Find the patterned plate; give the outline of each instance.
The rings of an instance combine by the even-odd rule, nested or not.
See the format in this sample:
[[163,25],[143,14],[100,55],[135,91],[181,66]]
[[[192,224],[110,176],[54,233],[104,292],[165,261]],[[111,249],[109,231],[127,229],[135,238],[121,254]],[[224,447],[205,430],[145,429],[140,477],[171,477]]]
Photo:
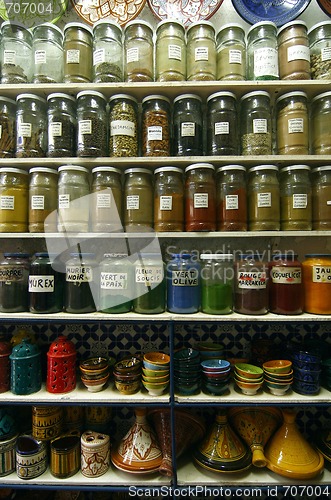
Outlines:
[[148,0],[149,5],[154,14],[160,19],[167,19],[169,18],[176,19],[186,25],[202,20],[211,18],[210,17],[215,13],[224,0]]
[[28,2],[25,0],[0,0],[0,16],[3,20],[20,23],[27,28],[32,28],[38,25],[46,22],[55,23],[59,20],[66,11],[69,0],[41,0]]
[[325,13],[331,17],[331,0],[317,0],[317,1],[319,5],[324,11]]
[[241,17],[249,23],[252,24],[263,21],[272,21],[279,27],[291,21],[300,15],[308,6],[311,0],[232,0],[233,5]]
[[146,3],[146,0],[71,0],[71,2],[78,15],[88,23],[92,25],[100,20],[109,20],[117,22],[121,25],[124,25],[138,15]]

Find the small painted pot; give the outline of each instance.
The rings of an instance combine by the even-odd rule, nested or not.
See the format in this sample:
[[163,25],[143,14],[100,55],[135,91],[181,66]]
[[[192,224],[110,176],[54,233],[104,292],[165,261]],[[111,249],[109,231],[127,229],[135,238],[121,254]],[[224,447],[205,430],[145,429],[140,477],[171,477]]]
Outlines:
[[67,478],[72,476],[77,473],[80,467],[80,435],[73,432],[73,433],[60,436],[51,441],[50,466],[50,471],[53,476],[60,478]]
[[63,408],[59,406],[40,406],[42,407],[32,406],[32,433],[34,438],[38,440],[44,441],[48,441],[53,439],[61,434],[62,430],[63,422]]
[[86,406],[85,409],[86,413],[85,414],[85,424],[88,429],[92,429],[94,431],[104,433],[102,432],[108,433],[107,432],[111,418],[112,412],[112,408],[108,406]]
[[16,445],[18,434],[15,435],[8,439],[0,441],[0,477],[5,476],[15,471],[16,467]]
[[81,437],[81,471],[84,476],[89,477],[98,477],[107,472],[110,464],[110,439],[108,435],[91,431],[85,431]]
[[22,479],[32,479],[37,477],[44,473],[47,467],[47,448],[46,444],[36,439],[30,435],[22,435],[18,437],[16,444],[16,468],[17,476]]

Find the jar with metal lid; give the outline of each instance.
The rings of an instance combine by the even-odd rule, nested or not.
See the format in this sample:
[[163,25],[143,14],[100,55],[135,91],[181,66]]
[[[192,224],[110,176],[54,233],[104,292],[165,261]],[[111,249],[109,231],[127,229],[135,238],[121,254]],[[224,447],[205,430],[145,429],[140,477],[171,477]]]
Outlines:
[[168,231],[183,231],[184,227],[184,190],[183,171],[178,167],[167,166],[157,168],[154,172],[155,179],[154,194],[154,230],[159,232]]
[[12,99],[0,95],[0,158],[11,158],[15,156],[16,148],[16,102]]
[[318,79],[327,80],[331,79],[331,21],[324,20],[312,26],[308,31],[308,35],[310,51],[311,77],[313,79]]
[[312,230],[331,230],[331,165],[314,168],[312,172]]
[[233,254],[225,254],[218,253],[214,254],[200,254],[200,258],[202,262],[201,267],[201,311],[208,314],[228,314],[232,312],[233,306],[233,291],[234,279]]
[[32,43],[32,36],[31,31],[23,26],[22,24],[11,21],[3,21],[1,28],[1,84],[21,84],[32,82],[33,72]]
[[268,92],[264,91],[254,91],[246,94],[241,98],[240,117],[240,133],[241,151],[242,155],[268,155],[272,154],[272,128],[271,109],[270,96]]
[[95,157],[99,156],[103,157],[107,156],[108,148],[108,137],[107,114],[106,108],[107,102],[103,94],[97,91],[88,90],[84,91],[80,91],[77,95],[77,156],[82,157]]
[[92,188],[93,200],[91,206],[91,230],[95,232],[114,232],[123,231],[122,218],[122,185],[121,181],[122,173],[120,169],[114,167],[100,166],[92,169]]
[[173,154],[177,156],[203,156],[203,128],[202,105],[202,100],[198,95],[192,94],[183,94],[176,97],[173,102]]
[[29,254],[22,252],[5,252],[3,258],[0,263],[0,311],[3,313],[12,313],[28,311],[29,304],[28,289],[28,281],[30,265]]
[[153,30],[150,24],[141,20],[134,20],[127,23],[124,30],[124,80],[128,82],[149,82],[154,81],[154,51]]
[[155,80],[163,82],[172,81],[186,81],[186,46],[185,27],[181,22],[174,20],[168,18],[158,23],[156,30],[155,61],[156,71]]
[[125,176],[124,189],[124,221],[125,231],[129,232],[142,231],[151,231],[153,227],[153,209],[154,201],[153,184],[152,171],[145,168],[136,167],[127,169],[124,172]]
[[136,99],[130,95],[126,94],[114,94],[109,100],[109,156],[114,157],[138,157],[138,103]]
[[298,80],[305,80],[310,79],[310,53],[307,26],[305,22],[301,20],[296,20],[285,24],[279,29],[277,34],[278,42],[279,75],[281,79]]
[[48,233],[57,231],[57,217],[58,195],[58,171],[47,167],[34,167],[29,170],[30,177],[29,188],[29,232],[35,233],[40,232]]
[[279,79],[278,51],[277,32],[277,27],[272,21],[262,21],[251,26],[247,33],[247,80],[272,80]]
[[331,91],[327,91],[314,97],[311,101],[310,129],[311,141],[311,150],[312,154],[325,155],[331,155],[331,135],[329,132],[331,129]]
[[247,199],[246,176],[246,168],[240,165],[228,165],[217,169],[216,174],[217,204],[217,229],[221,231],[247,231]]
[[73,96],[63,93],[53,93],[48,95],[47,99],[48,107],[47,113],[48,129],[48,140],[47,157],[71,157],[76,155],[77,122],[76,113],[76,100]]
[[331,295],[330,291],[331,285],[331,254],[307,254],[304,261],[302,263],[304,290],[304,311],[313,314],[331,314]]
[[309,152],[309,122],[307,102],[307,96],[305,92],[301,91],[294,91],[281,95],[276,101],[276,123],[277,145],[277,154],[294,155],[307,155]]
[[211,94],[207,99],[207,119],[206,117],[207,140],[206,155],[217,156],[235,155],[239,154],[239,150],[238,117],[236,97],[232,92],[224,91]]
[[180,253],[171,255],[171,259],[167,264],[167,310],[174,313],[184,314],[197,313],[200,308],[200,271],[201,267],[199,261],[193,254],[185,253]]
[[132,304],[134,285],[134,265],[128,254],[120,253],[107,253],[99,264],[100,274],[100,286],[98,310],[107,313],[113,313],[113,314],[129,312],[132,308]]
[[224,24],[218,32],[216,37],[217,55],[217,71],[216,76],[217,80],[241,81],[246,79],[246,50],[245,31],[238,23]]
[[62,83],[64,76],[63,42],[63,33],[61,29],[54,24],[49,23],[45,23],[34,26],[33,33],[33,44],[32,46],[34,62],[33,79],[33,83]]
[[236,260],[234,266],[234,311],[242,314],[253,315],[262,315],[267,313],[269,308],[268,285],[268,265],[263,259],[263,255],[250,253],[241,255],[240,259]]
[[93,26],[93,81],[96,83],[115,82],[119,82],[123,81],[123,56],[122,33],[122,29],[120,25],[114,22],[107,20],[98,20]]
[[93,78],[92,58],[93,56],[93,33],[90,27],[82,23],[70,22],[65,25],[64,30],[64,39],[63,43],[64,59],[64,83],[85,83],[92,82]]
[[[10,355],[11,365],[11,393],[18,395],[28,395],[40,391],[42,383],[41,362],[41,352],[37,344],[30,343],[27,339],[23,339],[22,342],[14,347]],[[32,467],[36,472],[40,473],[46,469],[46,462],[44,468],[39,461],[39,467]],[[27,454],[25,449],[23,454]],[[22,472],[21,467],[19,472]]]
[[248,220],[249,230],[253,231],[272,230],[280,230],[280,191],[278,177],[278,167],[273,165],[260,165],[249,169],[249,174],[247,187],[248,193]]
[[170,101],[167,97],[159,95],[151,95],[145,97],[142,101],[142,156],[170,156],[171,152],[171,143],[170,139],[171,135],[170,106]]
[[28,228],[28,209],[29,203],[28,199],[29,195],[28,191],[29,187],[28,172],[24,170],[11,167],[0,168],[0,232],[27,232]]
[[142,314],[156,314],[164,312],[166,307],[166,288],[164,266],[162,259],[162,255],[159,253],[140,253],[134,262],[134,276],[135,286],[134,290],[133,311]]
[[68,165],[64,165],[58,168],[59,175],[58,184],[58,218],[57,227],[59,232],[87,232],[89,227],[89,196],[90,192],[89,181],[89,173],[87,168],[80,166]]
[[277,314],[292,315],[302,314],[303,310],[304,300],[302,274],[302,265],[298,260],[298,256],[292,252],[280,253],[274,254],[269,264],[269,274],[270,278],[269,285],[269,304],[270,312]]
[[31,263],[30,268],[28,287],[29,297],[29,311],[33,313],[52,313],[61,312],[63,308],[63,302],[65,275],[61,272],[57,271],[52,265],[53,257],[46,252],[37,252]]
[[187,81],[209,81],[216,80],[216,47],[215,30],[213,24],[208,21],[199,21],[191,24],[187,30]]
[[216,197],[215,170],[214,166],[208,163],[197,163],[186,167],[185,172],[185,231],[216,231]]
[[94,253],[88,253],[72,252],[66,264],[66,275],[64,307],[64,311],[71,313],[88,313],[96,311],[96,304],[98,300],[98,287],[96,272],[97,274],[97,264]]
[[280,170],[280,198],[281,230],[312,230],[312,191],[310,177],[310,167],[306,165],[294,165],[285,167]]
[[17,95],[16,100],[17,104],[16,119],[16,157],[21,158],[26,158],[45,157],[47,150],[47,105],[45,99],[37,95],[28,93]]

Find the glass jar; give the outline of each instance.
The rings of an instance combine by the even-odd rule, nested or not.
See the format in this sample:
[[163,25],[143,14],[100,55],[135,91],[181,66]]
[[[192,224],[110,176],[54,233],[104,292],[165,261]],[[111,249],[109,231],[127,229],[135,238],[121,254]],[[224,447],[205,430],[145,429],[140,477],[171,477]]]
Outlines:
[[99,156],[103,157],[107,156],[108,134],[106,105],[107,101],[103,94],[97,91],[88,90],[77,93],[77,125],[78,129],[77,138],[77,156],[82,157],[95,157]]
[[116,23],[106,20],[98,20],[93,26],[93,79],[94,83],[119,82],[123,81],[123,56],[122,33],[122,27]]
[[124,221],[125,231],[129,232],[136,231],[151,231],[153,227],[153,210],[154,198],[152,172],[146,168],[130,168],[125,170],[124,197]]
[[324,20],[312,26],[308,31],[308,35],[310,50],[311,78],[314,79],[331,80],[331,21]]
[[284,254],[276,254],[272,256],[272,260],[269,264],[269,306],[270,312],[277,314],[290,315],[302,314],[303,310],[304,301],[302,275],[302,265],[298,260],[298,256],[292,252],[288,252]]
[[277,150],[277,154],[294,155],[307,155],[309,152],[309,124],[308,119],[307,96],[305,92],[301,91],[293,91],[285,94],[279,97],[276,102],[276,116]]
[[331,137],[329,132],[331,129],[331,91],[327,91],[314,97],[311,101],[310,131],[311,137],[311,149],[312,154],[323,155],[331,155]]
[[21,252],[5,252],[4,257],[0,263],[0,312],[5,313],[14,313],[28,311],[28,306],[29,302],[28,297],[28,281],[30,265],[29,254]]
[[94,253],[82,253],[72,252],[66,264],[66,274],[65,291],[64,310],[69,313],[90,313],[95,311],[98,298],[98,284],[96,279],[97,267],[97,264]]
[[268,267],[267,263],[263,261],[263,255],[251,253],[249,254],[243,254],[239,260],[235,261],[234,270],[234,311],[242,314],[251,315],[262,315],[267,313],[269,308],[268,289]]
[[109,156],[114,157],[138,157],[138,104],[135,98],[126,94],[115,94],[109,100],[109,121],[110,125],[109,136]]
[[91,205],[91,230],[95,232],[114,232],[123,231],[122,220],[122,186],[121,181],[122,173],[120,169],[114,167],[100,166],[92,169],[92,185],[93,201]]
[[202,105],[202,100],[198,95],[192,94],[184,94],[176,97],[173,102],[173,154],[177,156],[203,156],[203,128]]
[[63,31],[57,26],[50,23],[36,25],[33,31],[33,43],[32,47],[34,60],[33,83],[62,83],[64,76],[63,42]]
[[151,157],[158,156],[170,156],[171,153],[170,148],[171,122],[170,121],[170,101],[167,97],[159,95],[151,95],[145,97],[142,101],[142,155]]
[[200,258],[202,262],[201,273],[201,311],[207,314],[228,314],[232,312],[233,306],[233,289],[234,279],[233,254],[200,254]]
[[221,231],[247,231],[247,199],[246,176],[246,171],[245,167],[238,165],[228,165],[223,167],[218,168],[216,173],[217,205],[217,229]]
[[312,191],[310,179],[310,167],[306,165],[293,165],[285,167],[280,170],[280,191],[281,223],[281,230],[312,230]]
[[224,91],[211,94],[207,99],[207,119],[206,117],[207,141],[206,154],[212,156],[218,156],[235,155],[239,154],[239,149],[238,118],[236,96],[231,92]]
[[216,76],[217,80],[223,80],[238,81],[246,79],[246,51],[245,30],[238,24],[235,23],[231,24],[226,24],[221,27],[216,36],[217,56],[217,71]]
[[113,314],[129,312],[132,308],[132,304],[134,285],[134,266],[127,254],[111,253],[113,254],[104,254],[104,258],[100,263],[100,277],[99,310],[106,313],[113,313]]
[[166,289],[164,267],[161,254],[153,254],[141,253],[136,259],[134,263],[134,278],[135,282],[133,306],[133,311],[137,313],[146,314],[156,314],[164,312],[166,307]]
[[307,26],[305,22],[300,20],[291,21],[291,22],[284,25],[279,29],[277,34],[278,42],[279,75],[281,79],[290,80],[305,80],[310,79],[310,53]]
[[27,93],[17,95],[16,100],[17,104],[16,119],[16,157],[21,158],[26,158],[45,157],[47,149],[47,107],[46,100],[38,95]]
[[124,30],[124,80],[128,82],[150,82],[154,80],[154,53],[153,30],[150,24],[141,20],[134,20],[127,23]]
[[11,158],[15,156],[16,146],[16,102],[11,99],[6,97],[0,96],[0,158]]
[[52,232],[56,232],[57,228],[57,217],[58,195],[58,174],[57,170],[45,167],[34,167],[29,170],[30,177],[29,190],[29,232],[35,233],[39,232],[43,232],[47,233]]
[[52,260],[47,252],[40,252],[35,254],[35,258],[31,261],[28,286],[29,298],[29,311],[33,313],[52,313],[61,312],[63,307],[63,302],[65,275],[61,272],[55,270],[52,265]]
[[278,51],[277,34],[277,27],[272,21],[262,21],[252,25],[247,34],[247,80],[272,80],[279,79]]
[[312,169],[312,230],[331,230],[331,165],[327,166],[323,166]]
[[27,232],[28,228],[28,190],[28,174],[25,170],[9,167],[0,168],[0,232]]
[[185,172],[185,231],[216,231],[216,197],[215,170],[214,166],[208,163],[197,163],[186,167]]
[[331,254],[307,254],[302,264],[304,289],[304,311],[313,314],[331,314],[331,295],[330,291],[331,285]]
[[11,21],[3,21],[1,28],[1,84],[21,84],[32,82],[33,72],[32,43],[32,36],[31,31],[25,28],[22,24]]
[[171,312],[181,314],[187,314],[199,312],[200,307],[200,264],[193,254],[185,253],[180,253],[178,254],[173,254],[170,261],[167,264],[167,309]]
[[215,30],[213,24],[208,21],[199,21],[191,24],[187,30],[187,81],[209,81],[216,80],[216,49]]
[[156,71],[155,79],[162,82],[173,81],[186,81],[186,48],[185,27],[181,22],[169,19],[166,19],[158,23],[156,30],[155,61]]
[[272,154],[272,133],[271,106],[269,93],[265,91],[255,91],[245,94],[241,99],[240,115],[241,133],[241,155],[268,155]]
[[184,227],[184,194],[183,171],[177,167],[166,166],[157,168],[154,172],[155,179],[154,194],[154,230],[159,232],[168,231],[183,231]]
[[248,191],[248,218],[249,230],[253,231],[272,230],[280,230],[280,191],[278,177],[278,167],[273,165],[260,165],[249,169],[249,173],[247,189]]
[[47,113],[48,123],[48,140],[47,157],[70,157],[75,156],[76,152],[77,125],[76,112],[76,101],[74,97],[70,95],[62,93],[52,93],[47,96],[48,109]]
[[93,76],[92,62],[93,52],[93,33],[90,27],[82,23],[70,22],[65,25],[64,30],[64,39],[63,43],[64,57],[64,83],[85,83],[92,82]]
[[81,166],[63,165],[58,168],[59,175],[58,186],[58,218],[57,227],[59,232],[87,232],[89,227],[89,195],[90,191],[89,184],[89,173],[87,168]]

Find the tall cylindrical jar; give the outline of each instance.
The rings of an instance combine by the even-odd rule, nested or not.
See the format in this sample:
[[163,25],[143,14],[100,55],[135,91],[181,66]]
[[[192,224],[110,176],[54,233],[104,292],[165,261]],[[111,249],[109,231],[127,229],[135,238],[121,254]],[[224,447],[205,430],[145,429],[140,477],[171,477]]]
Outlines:
[[280,170],[280,191],[281,223],[281,230],[312,230],[312,191],[310,179],[310,167],[306,165],[293,165],[285,167]]
[[47,233],[52,232],[56,232],[57,228],[57,212],[56,212],[58,204],[58,171],[47,167],[34,167],[29,170],[30,175],[29,192],[29,232],[35,233],[38,232],[43,232]]
[[[11,393],[18,395],[28,395],[37,392],[41,389],[42,382],[41,363],[41,353],[37,344],[30,343],[27,339],[23,339],[22,342],[15,346],[10,354],[11,366]],[[33,468],[39,470],[36,466]]]
[[76,100],[73,96],[63,93],[50,93],[47,98],[48,108],[47,112],[48,130],[48,140],[47,157],[68,157],[75,156],[76,152],[77,125],[76,110]]
[[206,141],[206,154],[216,156],[236,155],[239,154],[239,150],[238,115],[236,97],[232,92],[225,91],[221,91],[211,94],[207,99],[207,103],[206,132],[207,136]]
[[183,171],[178,167],[165,166],[157,168],[154,172],[155,179],[154,196],[154,230],[159,232],[168,231],[183,231],[184,227],[184,194]]
[[162,259],[162,255],[158,253],[140,253],[134,263],[134,275],[135,285],[134,290],[133,311],[142,314],[156,314],[164,312],[166,308],[166,284],[164,266]]
[[218,32],[216,37],[217,51],[217,71],[216,76],[217,80],[227,80],[238,81],[246,79],[246,50],[245,31],[238,23],[224,24]]
[[155,80],[163,82],[170,81],[186,81],[186,38],[184,25],[178,21],[169,19],[165,19],[158,24],[156,28],[155,62],[156,71]]
[[15,156],[16,146],[16,102],[12,99],[0,95],[0,158],[10,158]]
[[201,267],[201,311],[208,314],[228,314],[232,312],[233,306],[233,289],[234,279],[233,254],[225,254],[218,253],[214,254],[200,254],[200,258],[202,262]]
[[241,98],[240,117],[240,133],[241,151],[242,155],[270,155],[272,152],[272,133],[271,106],[269,93],[265,91],[254,91],[246,94]]
[[292,314],[300,314],[303,312],[304,298],[304,293],[302,277],[302,264],[297,260],[297,255],[290,252],[282,254],[276,254],[272,256],[272,259],[269,263],[269,273],[270,277],[269,286],[269,300],[270,312],[277,314],[291,315]]
[[269,308],[268,287],[268,265],[263,259],[262,254],[254,254],[244,254],[235,262],[234,285],[234,311],[243,314],[250,315],[254,314],[259,315],[267,314]]
[[167,264],[167,308],[170,312],[182,314],[187,314],[199,312],[200,307],[200,263],[194,256],[188,253],[181,253],[179,254],[173,254],[171,259]]
[[144,168],[134,167],[125,170],[124,197],[124,224],[126,232],[139,231],[151,231],[153,227],[153,207],[154,201],[152,171]]
[[104,254],[104,259],[100,262],[100,284],[98,309],[103,312],[116,314],[128,312],[132,309],[132,304],[134,285],[134,266],[127,254],[115,253]]
[[331,79],[331,20],[329,21],[324,20],[312,26],[308,31],[308,35],[310,50],[311,78],[316,79],[328,80]]
[[93,80],[95,83],[116,82],[123,81],[123,55],[122,32],[121,26],[117,23],[106,20],[98,20],[93,26]]
[[294,155],[307,155],[309,152],[309,122],[307,102],[307,96],[305,92],[301,91],[294,91],[281,95],[276,102],[276,123],[277,145],[277,154]]
[[108,137],[107,114],[106,108],[107,102],[105,97],[101,92],[90,90],[82,90],[77,95],[77,156],[82,157],[88,157],[107,156],[108,148]]
[[280,79],[291,80],[305,80],[310,79],[310,53],[307,26],[305,22],[301,20],[295,20],[282,26],[278,31],[278,47],[279,73]]
[[122,220],[122,187],[121,180],[122,174],[120,169],[114,167],[100,166],[92,169],[92,191],[93,196],[91,206],[91,230],[94,232],[114,232],[123,231]]
[[51,313],[61,312],[63,307],[64,284],[65,278],[64,273],[60,272],[53,268],[52,263],[52,257],[46,252],[38,252],[32,261],[30,267],[28,291],[29,293],[29,311],[33,313],[42,313],[46,314]]
[[197,163],[186,167],[185,172],[185,231],[216,231],[216,197],[215,170],[214,166],[208,163]]
[[302,262],[304,291],[304,311],[313,314],[331,314],[331,295],[330,291],[331,285],[331,254],[307,254],[304,261]]
[[31,31],[24,27],[22,24],[11,21],[6,21],[2,23],[1,30],[1,84],[22,84],[32,82],[33,72],[32,43],[32,36]]
[[310,129],[311,141],[311,150],[312,154],[325,155],[331,155],[331,135],[329,132],[331,129],[331,91],[327,91],[314,97],[311,101]]
[[277,27],[272,21],[262,21],[251,26],[247,33],[247,80],[272,80],[279,79],[278,51],[277,34]]
[[124,30],[124,80],[128,82],[149,82],[154,81],[154,51],[153,30],[150,24],[141,20],[134,20],[127,23]]
[[138,103],[136,99],[130,95],[126,94],[114,94],[109,100],[109,156],[114,157],[134,157],[138,156]]
[[173,102],[173,154],[177,156],[203,156],[203,127],[202,104],[202,100],[198,95],[192,94],[183,94],[176,97]]
[[273,165],[260,165],[249,169],[248,186],[248,220],[249,230],[253,231],[270,230],[280,230],[280,193],[278,177],[278,167]]
[[27,93],[23,93],[16,96],[17,107],[16,116],[16,157],[23,158],[45,157],[47,150],[47,107],[46,100],[38,95]]
[[93,36],[92,29],[88,26],[82,23],[70,22],[65,25],[64,30],[64,40],[63,44],[64,54],[64,83],[85,83],[92,82],[93,76],[92,66],[93,48]]
[[142,155],[151,157],[158,156],[170,156],[171,152],[171,140],[170,142],[171,132],[170,105],[170,101],[167,97],[160,95],[150,95],[145,97],[142,101]]
[[24,170],[11,167],[2,167],[0,170],[0,232],[27,232],[28,226],[29,187],[28,172]]
[[240,165],[228,165],[220,168],[216,171],[217,203],[217,229],[223,231],[247,231],[247,199],[246,176],[246,168]]
[[64,165],[58,168],[59,175],[58,184],[58,218],[57,227],[59,232],[87,232],[89,227],[89,200],[88,196],[90,192],[89,183],[89,176],[88,169],[82,166],[68,165]]
[[331,165],[313,168],[312,173],[312,230],[331,230]]
[[95,254],[91,253],[86,253],[74,252],[70,254],[70,258],[66,263],[66,279],[65,288],[64,311],[71,313],[89,313],[95,311],[98,298],[98,289],[99,289],[96,277],[97,270],[96,272],[97,263],[95,259]]
[[21,252],[5,252],[3,258],[0,263],[0,312],[5,313],[14,313],[28,311],[29,304],[28,289],[28,281],[30,265],[29,254]]
[[213,24],[208,21],[199,21],[191,24],[187,30],[187,81],[207,81],[216,80],[216,47],[215,30]]
[[54,24],[48,23],[44,23],[36,26],[33,30],[33,43],[32,47],[33,51],[34,68],[33,73],[33,83],[62,83],[64,76],[63,43],[63,33],[61,29]]

